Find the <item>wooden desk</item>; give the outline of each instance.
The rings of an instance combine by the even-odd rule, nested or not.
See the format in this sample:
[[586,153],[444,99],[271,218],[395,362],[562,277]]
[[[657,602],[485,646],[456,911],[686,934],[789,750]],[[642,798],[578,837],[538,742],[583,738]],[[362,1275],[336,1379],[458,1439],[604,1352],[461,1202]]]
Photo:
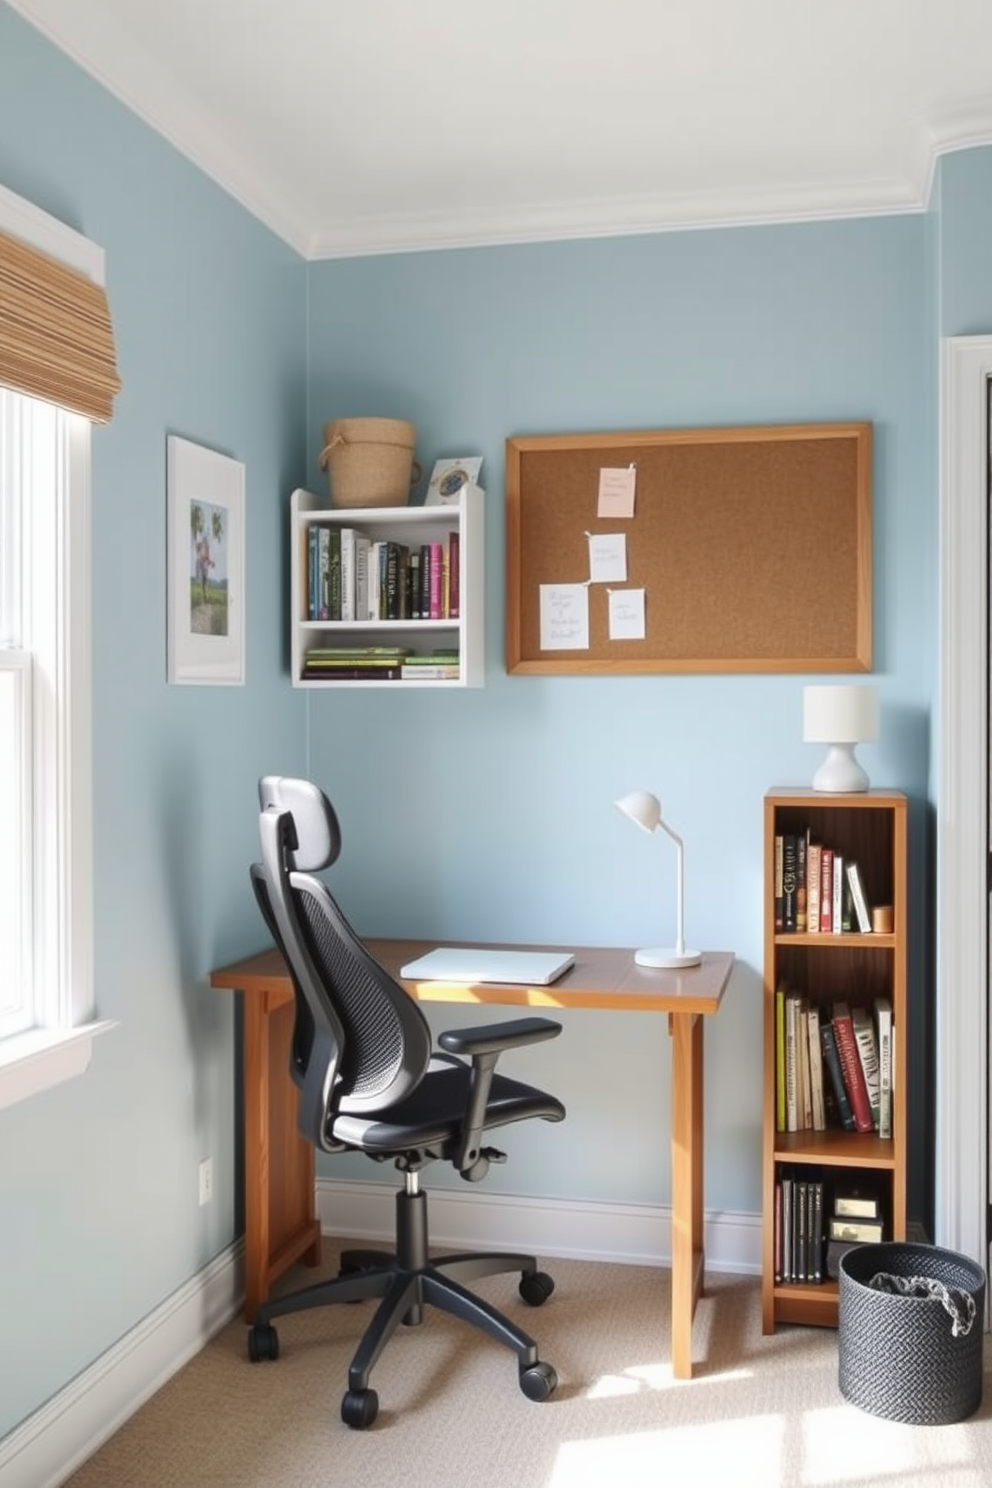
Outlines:
[[[732,953],[705,952],[700,966],[676,972],[637,967],[632,949],[577,948],[574,966],[551,986],[467,985],[409,981],[399,976],[399,967],[434,947],[435,941],[368,939],[370,952],[420,1001],[513,1005],[552,1010],[581,1007],[667,1014],[672,1044],[672,1365],[675,1378],[692,1377],[692,1318],[703,1283],[703,1017],[717,1013],[733,967]],[[320,1255],[320,1234],[316,1217],[314,1150],[296,1131],[296,1090],[287,1073],[294,1012],[292,983],[280,953],[271,949],[211,972],[210,986],[242,992],[244,1001],[245,1197],[246,1217],[246,1316],[249,1321],[275,1279],[298,1259],[317,1265]]]

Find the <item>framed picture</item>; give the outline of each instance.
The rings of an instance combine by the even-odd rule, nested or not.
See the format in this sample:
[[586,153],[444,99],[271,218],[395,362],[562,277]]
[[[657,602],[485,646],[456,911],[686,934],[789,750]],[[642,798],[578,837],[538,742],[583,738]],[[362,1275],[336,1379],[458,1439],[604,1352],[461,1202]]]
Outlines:
[[244,633],[245,616],[244,464],[174,435],[167,437],[168,547],[168,682],[183,684],[243,685],[245,677]]

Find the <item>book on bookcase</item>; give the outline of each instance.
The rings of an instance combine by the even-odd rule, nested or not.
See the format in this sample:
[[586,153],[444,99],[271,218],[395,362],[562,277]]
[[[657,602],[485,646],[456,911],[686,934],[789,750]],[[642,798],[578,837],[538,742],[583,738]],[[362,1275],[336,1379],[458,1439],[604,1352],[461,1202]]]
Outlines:
[[842,1071],[832,1021],[827,1015],[821,1018],[820,1031],[823,1062],[832,1089],[834,1104],[839,1123],[844,1130],[855,1131],[855,1120]]
[[783,931],[794,932],[797,927],[797,904],[796,900],[797,886],[797,833],[786,833],[783,837]]
[[773,853],[774,858],[773,867],[774,930],[780,931],[784,930],[783,908],[783,837],[780,832],[774,836]]
[[854,1006],[851,1010],[852,1025],[872,1115],[873,1129],[879,1130],[879,1056],[874,1021],[869,1010],[863,1006]]
[[844,891],[846,880],[843,856],[835,851],[833,862],[833,896],[831,929],[834,934],[841,934],[845,928],[843,917]]
[[776,1129],[781,1132],[786,1131],[785,1032],[785,1006],[786,990],[784,985],[780,984],[776,991],[775,1008],[775,1020],[776,1078],[775,1082],[776,1098]]
[[809,933],[819,933],[820,922],[821,869],[822,845],[811,840],[807,848],[807,926]]
[[871,933],[872,929],[870,909],[864,889],[860,870],[857,862],[852,861],[847,866],[846,871],[851,890],[853,905],[859,932],[864,934]]
[[878,996],[874,1000],[873,1008],[878,1049],[879,1083],[879,1136],[888,1139],[892,1137],[893,1063],[893,1046],[892,1007],[889,997]]
[[823,1079],[822,1048],[820,1033],[820,1011],[816,1002],[811,1002],[806,1010],[808,1055],[810,1074],[811,1118],[812,1129],[822,1131],[826,1129],[826,1111]]
[[869,1133],[875,1130],[867,1088],[857,1047],[850,1008],[846,1001],[836,1001],[832,1009],[832,1021],[842,1075],[854,1117],[855,1129],[862,1133]]
[[833,883],[833,867],[834,853],[831,848],[824,847],[821,857],[820,921],[819,928],[821,933],[828,934],[832,931]]
[[803,832],[796,835],[796,932],[800,934],[806,933],[809,925],[807,909],[807,865],[808,833]]

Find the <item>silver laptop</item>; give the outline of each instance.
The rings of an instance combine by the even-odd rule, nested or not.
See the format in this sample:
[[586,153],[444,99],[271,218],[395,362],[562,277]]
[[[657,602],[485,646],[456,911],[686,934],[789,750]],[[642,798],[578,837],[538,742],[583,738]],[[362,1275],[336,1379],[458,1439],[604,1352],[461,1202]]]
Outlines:
[[574,954],[566,952],[542,952],[526,950],[440,947],[402,966],[400,975],[412,979],[466,983],[488,983],[549,985],[574,964]]

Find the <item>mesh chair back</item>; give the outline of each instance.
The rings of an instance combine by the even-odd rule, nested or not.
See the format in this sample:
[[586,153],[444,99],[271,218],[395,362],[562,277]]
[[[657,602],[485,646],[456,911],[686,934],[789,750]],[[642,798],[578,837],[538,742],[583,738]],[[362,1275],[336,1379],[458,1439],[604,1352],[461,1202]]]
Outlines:
[[431,1059],[431,1037],[427,1022],[413,998],[371,957],[317,872],[333,863],[340,849],[340,833],[333,807],[320,789],[306,781],[267,776],[260,782],[262,863],[253,870],[252,879],[261,909],[291,970],[298,999],[305,1005],[313,1029],[310,1037],[298,1017],[293,1059],[307,1062],[293,1073],[309,1097],[301,1100],[301,1123],[318,1124],[320,1145],[325,1145],[330,1121],[336,1112],[367,1113],[385,1109],[408,1096],[423,1077]]

